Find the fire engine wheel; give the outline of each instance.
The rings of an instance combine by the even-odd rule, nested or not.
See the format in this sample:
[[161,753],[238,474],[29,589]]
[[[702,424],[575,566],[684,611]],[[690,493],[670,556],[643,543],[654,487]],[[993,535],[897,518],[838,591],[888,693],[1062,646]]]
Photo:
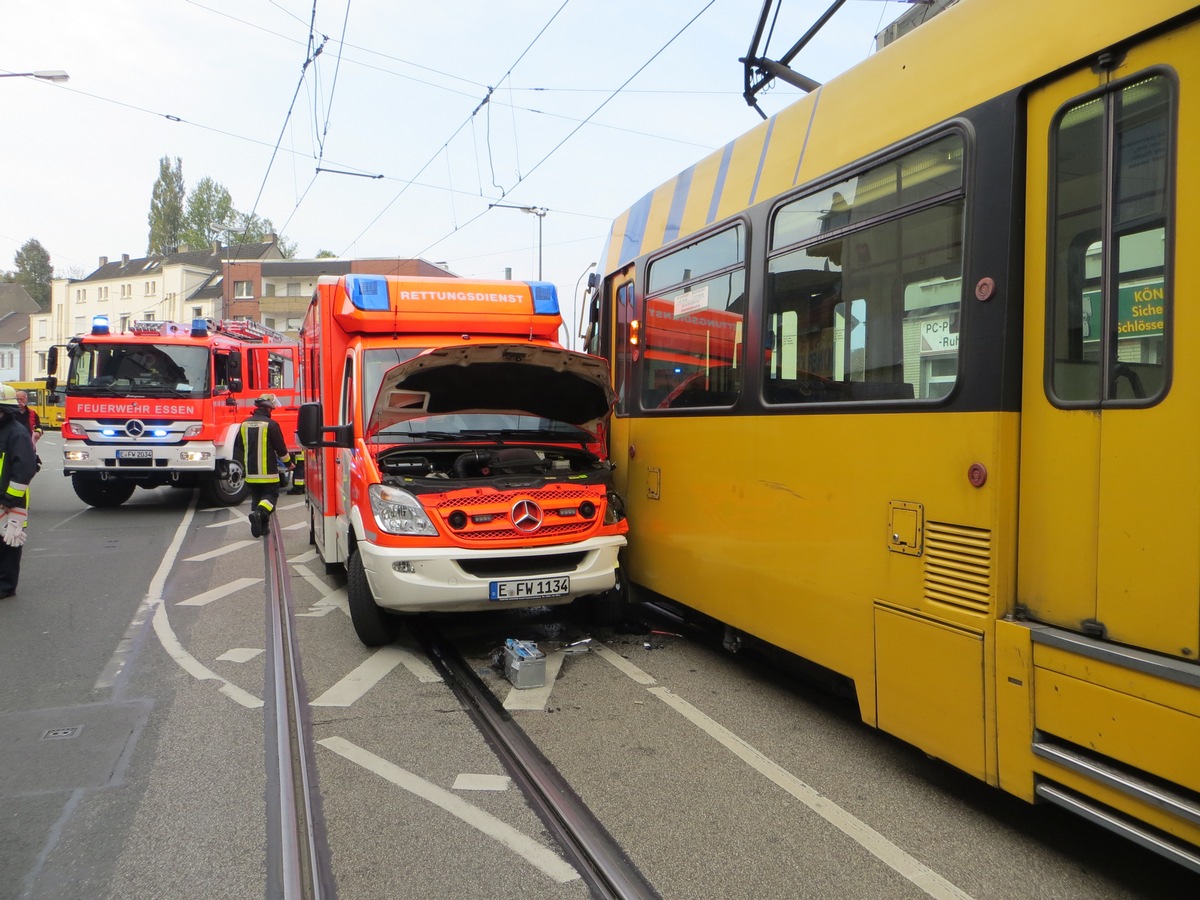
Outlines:
[[243,467],[237,462],[230,462],[224,470],[218,470],[204,485],[203,491],[206,501],[214,505],[229,506],[237,506],[245,499],[249,492],[249,488],[245,480]]
[[359,552],[354,550],[347,561],[347,593],[349,610],[353,626],[358,637],[365,646],[374,647],[388,644],[395,640],[398,633],[398,623],[377,605],[370,588]]
[[73,490],[81,500],[94,508],[106,508],[119,506],[131,497],[135,490],[136,485],[132,481],[116,480],[103,480],[97,476],[77,473],[71,475]]

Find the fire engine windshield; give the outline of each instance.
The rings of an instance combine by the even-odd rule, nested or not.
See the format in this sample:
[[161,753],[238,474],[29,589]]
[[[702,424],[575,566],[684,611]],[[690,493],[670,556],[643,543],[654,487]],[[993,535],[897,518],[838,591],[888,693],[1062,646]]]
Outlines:
[[209,352],[206,347],[171,344],[130,344],[90,342],[73,346],[67,382],[67,392],[80,395],[129,394],[204,398],[210,394]]

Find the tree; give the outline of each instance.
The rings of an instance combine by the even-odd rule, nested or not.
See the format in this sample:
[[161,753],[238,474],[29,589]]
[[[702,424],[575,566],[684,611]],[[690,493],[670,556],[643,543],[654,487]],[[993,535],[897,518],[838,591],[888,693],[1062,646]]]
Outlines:
[[51,280],[53,276],[53,269],[48,251],[35,238],[31,238],[21,246],[14,257],[16,268],[16,282],[20,283],[43,311],[49,307],[51,292]]
[[328,258],[337,258],[337,254],[329,250],[323,249],[318,251],[315,258],[319,259]]
[[160,173],[153,187],[148,221],[149,229],[148,255],[156,255],[174,252],[180,244],[184,225],[184,210],[185,192],[181,159],[176,156],[173,166],[169,157],[165,156],[160,159]]
[[211,227],[215,224],[238,225],[234,220],[235,212],[231,195],[225,187],[206,175],[194,187],[187,198],[182,240],[192,250],[204,249],[215,240],[226,238],[225,232]]

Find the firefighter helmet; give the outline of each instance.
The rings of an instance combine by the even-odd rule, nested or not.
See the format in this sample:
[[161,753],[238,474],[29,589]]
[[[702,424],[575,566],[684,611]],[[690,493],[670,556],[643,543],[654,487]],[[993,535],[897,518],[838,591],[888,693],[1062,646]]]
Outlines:
[[264,393],[256,398],[254,402],[256,406],[262,406],[271,409],[279,408],[280,402],[274,393]]
[[0,409],[10,412],[17,412],[19,408],[17,401],[17,390],[7,383],[0,383]]

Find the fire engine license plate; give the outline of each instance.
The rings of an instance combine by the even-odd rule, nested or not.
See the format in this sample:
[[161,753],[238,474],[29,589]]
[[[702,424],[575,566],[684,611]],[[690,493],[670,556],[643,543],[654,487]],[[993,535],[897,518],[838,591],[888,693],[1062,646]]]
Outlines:
[[116,450],[117,457],[121,459],[148,459],[152,458],[152,451],[147,449],[136,449],[128,450]]
[[566,576],[542,579],[527,579],[498,581],[490,582],[490,600],[496,601],[546,598],[567,595],[570,591],[570,578]]

